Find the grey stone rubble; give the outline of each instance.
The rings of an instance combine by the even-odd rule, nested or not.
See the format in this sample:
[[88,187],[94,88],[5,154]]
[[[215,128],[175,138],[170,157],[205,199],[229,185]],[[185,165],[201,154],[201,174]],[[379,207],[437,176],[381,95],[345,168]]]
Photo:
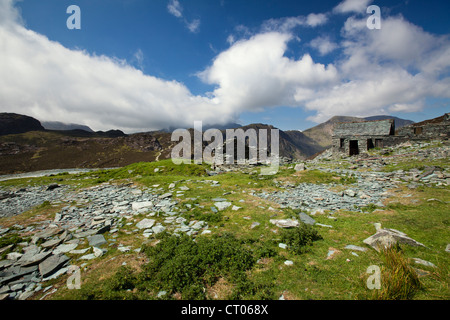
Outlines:
[[[130,184],[118,185],[105,183],[93,187],[75,191],[63,186],[54,186],[47,191],[48,187],[27,187],[26,190],[7,191],[17,196],[3,199],[5,205],[3,209],[9,216],[22,213],[45,201],[65,205],[55,216],[54,220],[41,221],[26,227],[16,225],[12,228],[0,227],[0,237],[16,234],[32,239],[27,243],[0,248],[0,253],[13,249],[4,260],[0,260],[0,299],[26,299],[35,293],[43,290],[46,281],[66,273],[70,264],[80,265],[89,260],[101,257],[113,244],[123,253],[134,249],[115,242],[118,230],[130,224],[136,227],[133,231],[123,231],[129,233],[134,233],[144,241],[150,236],[168,230],[175,234],[185,234],[192,236],[209,233],[208,225],[205,221],[195,220],[189,221],[180,215],[187,210],[178,206],[178,201],[172,199],[172,193],[165,193],[163,188],[154,187],[141,189]],[[164,218],[163,222],[156,223],[155,216]],[[67,254],[74,258],[68,258]]]
[[371,204],[375,205],[378,207],[384,207],[383,200],[390,196],[389,190],[397,185],[394,179],[393,181],[390,174],[378,172],[360,172],[352,170],[336,170],[326,169],[325,171],[333,172],[340,175],[356,177],[358,182],[355,184],[348,185],[346,190],[337,192],[332,190],[335,187],[343,185],[335,184],[323,184],[301,183],[297,185],[285,185],[280,186],[287,191],[281,191],[268,194],[264,192],[256,195],[264,199],[270,200],[280,204],[282,208],[287,207],[294,209],[301,209],[313,215],[318,212],[323,213],[324,210],[328,210],[332,213],[337,210],[360,211]]
[[[16,190],[2,190],[0,187],[0,217],[10,217],[24,212],[47,201],[54,203],[63,200],[69,187],[63,186],[58,186],[54,185],[50,188],[47,186],[30,186]],[[39,197],[36,196],[38,193]]]

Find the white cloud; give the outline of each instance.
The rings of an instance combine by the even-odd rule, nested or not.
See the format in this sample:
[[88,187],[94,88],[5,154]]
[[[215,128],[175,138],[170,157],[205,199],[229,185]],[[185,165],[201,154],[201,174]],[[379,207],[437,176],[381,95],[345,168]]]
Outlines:
[[180,18],[182,17],[182,13],[183,9],[180,4],[178,0],[170,0],[168,5],[167,8],[169,12],[170,13],[175,16],[175,17]]
[[[116,128],[129,132],[164,128],[170,126],[192,126],[194,120],[202,120],[206,123],[212,124],[218,121],[230,121],[235,118],[224,109],[219,109],[214,101],[206,97],[193,95],[185,85],[176,81],[166,81],[153,76],[144,74],[124,61],[104,56],[96,56],[80,50],[70,50],[38,33],[27,29],[20,25],[14,17],[0,20],[0,42],[2,46],[0,53],[0,110],[30,115],[42,120],[56,120],[71,123],[83,123],[97,130],[106,130]],[[136,59],[142,58],[138,49]],[[1,0],[0,5],[5,6],[5,0]]]
[[369,5],[373,0],[344,0],[336,6],[333,10],[333,12],[338,13],[348,13],[352,12],[359,13],[365,13],[367,8]]
[[448,72],[450,68],[450,39],[446,36],[435,36],[412,24],[400,17],[386,17],[383,21],[382,29],[374,32],[366,27],[365,20],[349,17],[342,30],[343,39],[342,44],[344,57],[335,64],[342,79],[341,83],[327,91],[317,90],[311,99],[305,102],[306,109],[318,112],[309,119],[319,122],[324,121],[337,114],[359,116],[365,116],[393,112],[414,112],[422,110],[426,106],[424,101],[427,97],[444,98],[450,98],[448,87],[450,80]]
[[[319,37],[304,45],[304,49],[316,48],[323,55],[339,49],[334,61],[327,65],[317,63],[308,52],[297,58],[286,57],[289,44],[297,39],[292,30],[297,25],[308,26],[328,22],[319,16],[295,17],[266,21],[259,33],[252,36],[246,26],[239,26],[234,30],[244,38],[233,34],[228,37],[230,47],[217,55],[210,65],[198,75],[204,82],[216,86],[212,92],[194,96],[185,85],[176,81],[169,81],[145,74],[124,61],[109,57],[93,55],[79,50],[70,50],[23,26],[19,13],[14,9],[12,0],[0,0],[0,110],[27,114],[41,119],[83,123],[97,130],[116,128],[129,132],[162,128],[172,126],[192,126],[194,120],[203,120],[206,125],[236,121],[242,112],[263,110],[268,107],[284,106],[299,107],[315,112],[311,119],[318,122],[327,120],[334,115],[368,116],[382,113],[418,111],[425,107],[427,97],[450,98],[450,41],[448,36],[438,36],[428,33],[400,17],[384,17],[381,30],[368,30],[364,19],[349,17],[341,31],[342,42],[334,43],[326,36]],[[137,50],[132,61],[139,66],[144,60],[143,51]]]
[[316,27],[325,24],[328,20],[327,14],[320,13],[318,14],[312,13],[307,16],[286,17],[274,19],[269,19],[263,22],[261,29],[262,33],[274,31],[284,33],[291,33],[294,28],[298,26],[311,27]]
[[144,63],[143,65],[144,59],[144,55],[141,49],[139,49],[134,53],[133,58],[133,59],[136,63],[138,67],[142,72],[144,68]]
[[318,14],[317,14],[312,13],[308,15],[306,19],[306,24],[311,27],[315,27],[319,25],[325,24],[328,20],[328,19],[327,15],[322,13]]
[[195,19],[191,21],[188,21],[183,15],[183,8],[178,0],[170,0],[167,7],[169,13],[183,21],[186,27],[191,33],[195,33],[199,32],[201,22],[200,19]]
[[330,40],[329,37],[325,36],[326,37],[318,37],[314,39],[310,42],[311,47],[317,49],[322,56],[327,54],[333,51],[338,48],[338,45]]
[[227,38],[227,43],[231,45],[236,41],[234,36],[230,34]]
[[198,32],[200,27],[200,23],[201,23],[199,19],[194,19],[192,22],[188,23],[187,24],[187,28],[188,28],[190,32],[194,33]]
[[211,66],[199,75],[203,81],[218,86],[213,94],[220,103],[235,112],[250,111],[258,111],[265,107],[279,106],[283,105],[292,106],[298,106],[299,88],[312,88],[337,82],[337,72],[333,65],[326,66],[314,62],[310,55],[306,54],[299,60],[290,59],[284,56],[288,43],[293,37],[288,34],[276,32],[270,32],[256,35],[247,40],[241,40],[237,42],[227,50],[218,55]]

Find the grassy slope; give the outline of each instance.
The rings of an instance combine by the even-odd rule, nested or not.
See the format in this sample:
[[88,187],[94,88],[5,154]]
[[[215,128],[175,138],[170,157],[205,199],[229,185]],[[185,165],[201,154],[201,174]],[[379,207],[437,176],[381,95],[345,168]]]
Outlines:
[[[424,288],[416,293],[414,299],[449,299],[448,274],[449,254],[444,251],[448,241],[448,229],[450,221],[448,215],[448,204],[438,201],[426,201],[431,198],[446,202],[450,201],[449,188],[437,188],[421,187],[415,190],[400,188],[385,210],[370,213],[338,212],[334,214],[336,221],[329,220],[326,215],[315,215],[316,221],[323,224],[332,224],[333,228],[314,227],[323,238],[312,245],[307,252],[300,255],[278,247],[281,238],[280,231],[268,221],[274,217],[279,218],[297,217],[291,209],[281,209],[275,204],[251,195],[253,191],[273,191],[278,189],[276,181],[293,183],[310,182],[326,183],[340,181],[351,184],[351,180],[314,170],[295,174],[292,169],[282,168],[276,176],[262,177],[257,174],[230,173],[209,177],[204,174],[206,166],[189,165],[177,167],[167,160],[155,163],[139,163],[120,169],[77,175],[60,175],[56,177],[33,179],[31,183],[47,184],[57,179],[59,183],[67,183],[79,187],[93,185],[113,179],[119,181],[130,179],[138,184],[148,186],[159,184],[167,189],[170,183],[177,182],[177,186],[185,185],[191,188],[179,199],[180,203],[203,205],[207,211],[213,204],[212,198],[222,197],[243,208],[235,212],[229,208],[222,212],[222,221],[208,223],[214,234],[232,233],[239,239],[246,240],[248,248],[255,251],[263,245],[276,252],[275,256],[263,258],[246,273],[253,284],[271,284],[268,293],[254,292],[245,293],[240,297],[245,299],[278,298],[282,293],[286,299],[374,299],[374,292],[367,289],[365,283],[368,276],[365,272],[370,265],[384,266],[383,255],[370,248],[365,252],[357,252],[358,256],[351,255],[351,251],[343,248],[349,244],[366,247],[362,241],[376,232],[372,223],[381,222],[383,227],[398,229],[414,239],[425,244],[427,248],[402,247],[404,257],[409,258],[420,258],[438,265],[436,269],[413,264],[409,261],[412,266],[428,272],[427,276],[421,278]],[[81,293],[98,288],[93,298],[100,299],[111,297],[111,283],[118,280],[113,277],[123,262],[137,272],[148,263],[149,257],[132,251],[124,254],[112,246],[106,255],[89,262],[82,274],[84,292],[65,289],[66,276],[48,283],[60,289],[51,298],[58,299],[87,298]],[[8,220],[0,219],[0,225],[25,224],[39,218],[51,217],[57,211],[53,206],[43,207]],[[122,228],[116,242],[139,248],[145,240],[131,232],[135,223],[145,216],[141,215],[134,218],[133,225]],[[236,287],[230,280],[221,279],[214,286],[208,287],[209,297],[228,298]],[[138,292],[141,299],[154,299],[156,292]],[[218,180],[221,187],[212,187],[203,180]],[[14,182],[19,185],[30,183],[28,179]],[[293,260],[294,266],[283,265],[285,260]],[[335,250],[335,254],[327,260],[328,250]],[[250,229],[252,222],[260,222],[258,227]],[[131,293],[124,291],[120,297],[129,297]],[[199,212],[187,211],[194,216]],[[186,200],[196,196],[196,200]],[[156,168],[161,169],[155,173]]]

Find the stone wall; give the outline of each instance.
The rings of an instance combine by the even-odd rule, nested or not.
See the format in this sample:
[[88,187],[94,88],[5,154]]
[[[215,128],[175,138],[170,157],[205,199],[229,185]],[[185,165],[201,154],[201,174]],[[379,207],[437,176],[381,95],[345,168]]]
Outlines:
[[415,126],[414,125],[402,127],[396,132],[400,135],[406,136],[410,139],[419,140],[442,139],[446,139],[450,138],[450,121],[445,123],[433,124],[433,123]]
[[346,136],[344,137],[333,137],[332,141],[332,145],[333,153],[341,153],[346,155],[350,155],[363,153],[373,148],[379,148],[390,147],[406,141],[408,138],[404,136]]

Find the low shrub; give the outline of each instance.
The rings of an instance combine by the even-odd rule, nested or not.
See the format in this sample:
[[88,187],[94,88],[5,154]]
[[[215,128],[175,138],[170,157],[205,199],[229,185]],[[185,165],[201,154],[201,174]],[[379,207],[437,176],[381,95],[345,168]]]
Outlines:
[[223,277],[230,283],[247,283],[246,271],[252,268],[256,261],[251,252],[242,241],[237,239],[231,234],[216,235],[211,238],[201,237],[194,241],[187,235],[177,236],[165,234],[160,237],[161,241],[155,246],[144,247],[144,251],[150,260],[137,277],[137,289],[143,289],[150,286],[156,290],[164,290],[171,294],[176,293],[181,293],[183,299],[206,299],[204,287],[215,285],[218,279]]
[[309,246],[311,246],[314,241],[321,240],[323,239],[321,235],[311,226],[303,223],[301,223],[299,227],[290,229],[284,229],[281,235],[281,242],[282,242],[288,245],[289,249],[297,254],[301,254],[307,251]]

